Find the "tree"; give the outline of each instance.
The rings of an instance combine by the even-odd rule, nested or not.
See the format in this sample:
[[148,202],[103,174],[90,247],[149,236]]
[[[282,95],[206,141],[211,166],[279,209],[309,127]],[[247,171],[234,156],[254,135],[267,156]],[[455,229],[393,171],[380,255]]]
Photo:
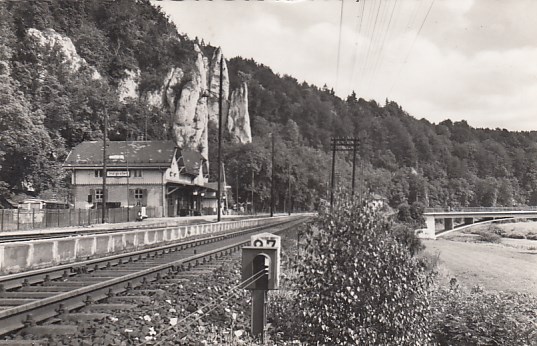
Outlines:
[[62,171],[58,162],[54,160],[59,154],[58,150],[63,150],[62,146],[57,147],[48,134],[43,124],[44,116],[40,110],[32,111],[30,105],[21,93],[16,90],[16,83],[7,76],[0,74],[0,153],[3,163],[0,169],[0,180],[8,183],[12,188],[25,189],[31,189],[37,192],[58,185],[62,175],[57,173]]

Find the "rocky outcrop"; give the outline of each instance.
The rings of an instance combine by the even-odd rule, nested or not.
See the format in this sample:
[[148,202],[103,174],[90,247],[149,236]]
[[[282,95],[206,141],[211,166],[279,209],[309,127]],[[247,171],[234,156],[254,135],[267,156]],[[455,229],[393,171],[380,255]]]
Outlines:
[[[208,158],[208,121],[218,122],[219,103],[220,63],[223,54],[220,49],[216,49],[210,59],[204,56],[200,48],[195,44],[196,60],[190,65],[171,68],[163,81],[162,85],[158,90],[147,92],[141,96],[149,105],[165,110],[169,112],[173,128],[174,140],[180,148],[188,148],[199,151],[204,157]],[[249,120],[247,88],[245,83],[230,96],[228,69],[224,59],[222,82],[223,86],[223,125],[231,134],[233,141],[241,143],[251,142],[250,118]],[[136,90],[135,86],[131,85],[127,90]]]
[[248,92],[247,85],[244,81],[240,87],[232,92],[231,97],[229,111],[227,119],[227,128],[231,136],[232,141],[240,143],[250,143],[252,140],[250,122],[250,118],[248,110]]
[[70,38],[61,35],[52,29],[46,29],[42,31],[34,28],[29,28],[26,33],[30,39],[47,54],[53,55],[54,54],[59,53],[62,59],[62,62],[67,66],[71,73],[77,72],[81,69],[86,68],[90,70],[93,79],[98,79],[102,78],[98,71],[93,67],[88,65],[85,59],[81,58],[77,52],[75,47]]
[[[161,91],[160,99],[158,101],[158,105],[161,107],[166,106],[174,115],[177,103],[180,90],[182,81],[185,76],[183,70],[178,67],[173,67],[168,73],[164,79],[163,84],[163,88]],[[154,101],[157,102],[157,100]]]
[[[208,96],[208,112],[209,121],[218,122],[219,108],[220,73],[220,62],[223,60],[222,97],[223,101],[223,114],[227,114],[226,102],[229,98],[229,77],[227,65],[225,60],[221,49],[217,48],[214,52],[210,62],[208,76],[209,74]],[[223,120],[225,122],[226,118],[225,116]]]
[[125,70],[125,77],[120,80],[118,84],[118,96],[120,101],[123,102],[127,98],[131,98],[135,99],[138,98],[138,86],[140,74],[140,69],[134,70]]
[[204,94],[207,86],[207,61],[196,44],[197,58],[191,72],[180,80],[170,80],[167,88],[166,99],[168,108],[173,111],[172,115],[174,139],[178,146],[182,148],[189,148],[199,151],[204,157],[208,157],[208,117],[207,98]]

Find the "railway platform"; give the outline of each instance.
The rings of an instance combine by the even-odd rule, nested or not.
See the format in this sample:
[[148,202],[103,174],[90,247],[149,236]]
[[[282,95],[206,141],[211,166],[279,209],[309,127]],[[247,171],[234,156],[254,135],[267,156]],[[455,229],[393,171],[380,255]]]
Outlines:
[[[60,227],[12,231],[6,231],[0,232],[0,243],[6,240],[14,239],[27,240],[31,240],[31,237],[41,238],[48,235],[63,235],[70,236],[95,232],[105,232],[118,231],[135,228],[139,229],[161,227],[170,227],[208,223],[217,223],[217,215],[208,215],[206,216],[167,217],[145,219],[142,221],[134,221],[119,223],[112,223],[94,224],[83,226]],[[269,214],[259,214],[255,215],[221,215],[221,221],[229,221],[252,218],[266,217]]]
[[32,269],[44,268],[61,263],[71,263],[85,259],[98,257],[155,246],[161,244],[198,236],[212,235],[227,231],[272,224],[280,220],[285,216],[268,217],[258,216],[254,218],[231,216],[222,217],[221,222],[215,222],[216,218],[203,218],[198,217],[184,218],[165,218],[152,220],[148,219],[141,222],[133,222],[125,224],[104,224],[97,227],[93,226],[89,229],[85,227],[74,230],[56,229],[46,229],[39,235],[32,231],[28,234],[24,234],[26,238],[0,242],[0,275],[19,272]]

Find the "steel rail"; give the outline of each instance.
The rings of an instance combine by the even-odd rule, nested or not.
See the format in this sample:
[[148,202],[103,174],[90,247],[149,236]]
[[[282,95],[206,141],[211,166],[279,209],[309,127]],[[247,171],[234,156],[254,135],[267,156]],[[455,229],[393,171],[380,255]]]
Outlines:
[[[125,291],[129,290],[146,282],[159,279],[161,275],[173,272],[179,272],[205,262],[209,259],[218,258],[236,251],[250,242],[244,239],[232,244],[181,259],[162,264],[101,282],[92,284],[66,292],[61,292],[56,295],[17,306],[0,311],[0,335],[4,335],[34,323],[39,322],[72,310],[80,308],[94,301],[98,301]],[[249,233],[257,232],[269,228],[281,227],[281,229],[275,230],[274,233],[280,233],[301,223],[308,218],[298,217],[287,221],[253,228]],[[151,252],[163,251],[163,248],[153,248],[146,251],[136,251],[135,253],[123,254],[123,258],[130,258]],[[119,259],[120,255],[115,255],[113,259]]]
[[147,248],[125,253],[91,259],[84,261],[73,262],[46,268],[38,269],[0,276],[0,292],[15,289],[24,286],[37,284],[46,281],[73,276],[91,266],[98,266],[98,269],[109,266],[118,264],[124,258],[133,257],[155,252],[178,248],[182,250],[212,242],[267,228],[282,223],[288,222],[288,218],[287,220],[259,226],[244,229],[233,232],[223,231],[204,237],[195,236],[194,239],[183,240],[168,242],[164,245],[147,247]]

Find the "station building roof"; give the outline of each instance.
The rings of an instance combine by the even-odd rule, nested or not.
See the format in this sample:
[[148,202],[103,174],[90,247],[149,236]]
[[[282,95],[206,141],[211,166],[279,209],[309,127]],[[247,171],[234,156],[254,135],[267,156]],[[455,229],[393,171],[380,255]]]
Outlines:
[[[138,167],[147,168],[169,167],[175,156],[179,162],[179,166],[184,167],[187,174],[196,175],[198,174],[200,166],[205,160],[201,154],[195,151],[187,149],[181,150],[172,140],[157,140],[155,141],[107,141],[106,154],[107,158],[106,162],[108,167],[130,167],[134,168]],[[71,150],[64,163],[64,168],[98,168],[103,166],[103,141],[86,141],[79,144]]]

